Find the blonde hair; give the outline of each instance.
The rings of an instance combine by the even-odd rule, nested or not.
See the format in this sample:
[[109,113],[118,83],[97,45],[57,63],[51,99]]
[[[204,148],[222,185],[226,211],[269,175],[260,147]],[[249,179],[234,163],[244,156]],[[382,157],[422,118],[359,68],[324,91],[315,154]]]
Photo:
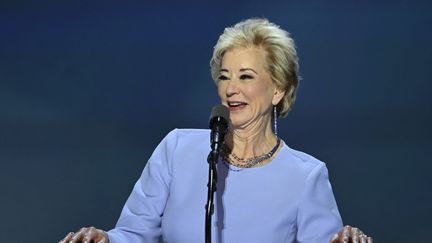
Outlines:
[[296,91],[299,81],[299,72],[298,57],[296,51],[294,42],[289,33],[278,26],[270,22],[266,19],[252,18],[240,22],[231,27],[226,28],[215,45],[213,55],[210,61],[211,71],[212,77],[217,85],[220,69],[223,56],[226,52],[235,48],[244,47],[258,47],[262,48],[266,51],[267,55],[268,70],[274,83],[278,89],[286,92],[282,100],[276,106],[278,117],[285,117],[288,113],[294,103],[296,95]]

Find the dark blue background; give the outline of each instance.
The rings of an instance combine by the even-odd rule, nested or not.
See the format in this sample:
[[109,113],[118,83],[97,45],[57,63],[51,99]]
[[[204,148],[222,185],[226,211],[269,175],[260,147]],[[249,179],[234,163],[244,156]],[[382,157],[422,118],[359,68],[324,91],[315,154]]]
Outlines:
[[287,118],[279,121],[280,134],[291,147],[310,153],[327,163],[335,195],[345,223],[355,225],[374,236],[377,242],[429,242],[432,229],[432,179],[430,175],[432,151],[432,103],[430,98],[432,70],[432,4],[426,1],[363,1],[355,4],[342,1],[230,1],[205,2],[169,1],[39,2],[1,1],[0,9],[0,242],[57,242],[68,232],[90,224],[107,230],[114,226],[123,205],[154,147],[173,128],[206,128],[211,107],[218,102],[208,63],[216,40],[225,27],[249,17],[266,17],[291,32],[298,46],[302,79],[295,108]]

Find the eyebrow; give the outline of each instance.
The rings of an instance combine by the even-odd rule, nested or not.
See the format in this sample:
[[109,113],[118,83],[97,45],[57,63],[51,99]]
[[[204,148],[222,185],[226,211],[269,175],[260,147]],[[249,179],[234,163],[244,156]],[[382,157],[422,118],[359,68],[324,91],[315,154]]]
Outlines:
[[[255,73],[256,74],[258,74],[256,71],[250,68],[244,68],[240,69],[241,72],[246,71],[251,71]],[[229,72],[228,69],[220,69],[220,72]]]
[[258,73],[254,70],[250,68],[244,68],[240,69],[241,73],[243,71],[249,71],[247,70],[254,72],[256,74]]

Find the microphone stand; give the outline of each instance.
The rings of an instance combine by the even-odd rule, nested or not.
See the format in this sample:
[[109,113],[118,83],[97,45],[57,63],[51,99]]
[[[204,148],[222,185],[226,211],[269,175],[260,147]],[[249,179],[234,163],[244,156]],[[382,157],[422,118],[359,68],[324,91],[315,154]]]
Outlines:
[[217,188],[216,189],[217,181],[217,174],[216,165],[219,155],[219,151],[217,150],[212,150],[209,154],[207,160],[209,164],[208,184],[207,185],[208,189],[206,209],[205,226],[205,243],[211,243],[211,232],[212,226],[211,228],[212,217],[214,210],[214,192],[216,192]]
[[205,206],[206,210],[205,223],[205,243],[211,243],[212,220],[212,216],[214,212],[214,195],[216,191],[217,179],[217,170],[216,166],[224,139],[226,133],[228,128],[229,112],[228,108],[222,105],[218,105],[214,107],[213,106],[209,127],[211,130],[210,139],[211,147],[211,151],[207,158],[209,165],[208,181],[207,188],[208,186],[207,203]]

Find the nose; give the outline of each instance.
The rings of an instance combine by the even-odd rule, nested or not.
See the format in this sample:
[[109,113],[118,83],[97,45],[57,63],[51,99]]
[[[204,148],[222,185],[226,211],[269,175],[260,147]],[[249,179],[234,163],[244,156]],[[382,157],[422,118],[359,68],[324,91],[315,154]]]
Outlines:
[[226,93],[227,97],[230,97],[234,95],[239,93],[239,89],[238,84],[236,80],[229,80],[226,89]]

